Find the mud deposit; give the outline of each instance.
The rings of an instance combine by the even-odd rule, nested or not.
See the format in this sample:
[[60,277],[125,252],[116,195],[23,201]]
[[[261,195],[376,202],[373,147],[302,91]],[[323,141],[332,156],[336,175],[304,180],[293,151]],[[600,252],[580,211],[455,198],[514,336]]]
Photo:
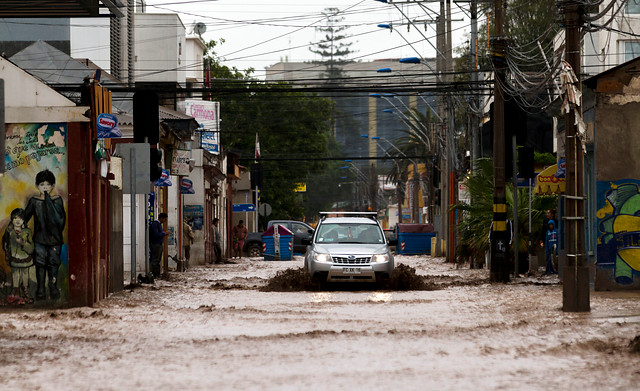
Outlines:
[[275,276],[269,279],[267,283],[261,290],[268,292],[286,292],[309,291],[335,291],[339,290],[354,291],[380,289],[394,291],[427,290],[435,289],[435,285],[428,283],[426,276],[420,276],[416,273],[416,269],[404,264],[399,264],[394,270],[390,277],[379,282],[373,283],[322,283],[312,278],[302,267],[289,269],[277,272]]
[[151,284],[144,283],[114,294],[90,307],[61,309],[0,306],[0,390],[200,391],[262,390],[269,391],[435,390],[442,391],[637,390],[640,383],[640,292],[593,292],[590,313],[562,313],[562,289],[557,276],[524,276],[505,284],[490,284],[487,270],[471,269],[426,256],[396,256],[396,272],[382,285],[368,284],[319,287],[303,272],[301,256],[285,262],[270,262],[255,258],[242,258],[232,263],[216,265],[194,265],[185,272],[173,272]]

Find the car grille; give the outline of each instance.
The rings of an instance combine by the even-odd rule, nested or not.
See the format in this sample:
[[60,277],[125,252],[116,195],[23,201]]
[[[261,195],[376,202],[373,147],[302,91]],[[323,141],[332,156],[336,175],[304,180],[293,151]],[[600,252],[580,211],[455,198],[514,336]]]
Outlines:
[[333,256],[332,258],[334,263],[339,264],[369,264],[370,262],[371,257],[361,257],[351,258],[351,259],[347,257],[339,257]]

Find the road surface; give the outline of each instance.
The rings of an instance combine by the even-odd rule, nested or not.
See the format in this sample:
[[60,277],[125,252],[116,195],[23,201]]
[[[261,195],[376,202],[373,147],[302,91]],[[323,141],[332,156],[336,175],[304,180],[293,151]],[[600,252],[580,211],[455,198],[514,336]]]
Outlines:
[[301,257],[289,262],[269,262],[244,257],[232,264],[197,266],[184,273],[170,273],[170,278],[115,294],[93,307],[51,310],[0,307],[0,377],[3,390],[472,390],[631,390],[640,387],[640,355],[636,338],[640,333],[640,293],[591,292],[591,313],[562,313],[562,287],[556,277],[523,277],[506,284],[489,284],[487,271],[458,268],[442,259],[424,256],[397,256],[396,264],[409,266],[428,281],[431,290],[396,291],[392,290],[263,291],[269,280],[280,271],[302,267]]

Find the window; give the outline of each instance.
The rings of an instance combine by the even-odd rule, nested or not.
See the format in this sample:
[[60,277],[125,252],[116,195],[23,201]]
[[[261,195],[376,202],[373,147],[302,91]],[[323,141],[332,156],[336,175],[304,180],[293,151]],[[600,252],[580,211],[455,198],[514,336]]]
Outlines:
[[625,62],[640,56],[640,42],[625,42],[625,58],[624,60]]
[[304,234],[308,233],[308,229],[305,225],[297,223],[293,223],[292,226],[292,232],[295,234]]
[[628,0],[626,7],[626,13],[629,14],[640,14],[640,0]]

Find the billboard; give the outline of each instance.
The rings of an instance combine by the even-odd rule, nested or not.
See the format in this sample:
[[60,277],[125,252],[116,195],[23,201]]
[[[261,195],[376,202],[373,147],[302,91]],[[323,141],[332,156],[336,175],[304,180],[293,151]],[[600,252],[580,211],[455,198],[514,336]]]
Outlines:
[[219,142],[220,106],[219,102],[215,102],[191,99],[187,99],[177,104],[179,111],[194,118],[199,124],[202,136],[201,144],[203,149],[215,154],[219,154]]

